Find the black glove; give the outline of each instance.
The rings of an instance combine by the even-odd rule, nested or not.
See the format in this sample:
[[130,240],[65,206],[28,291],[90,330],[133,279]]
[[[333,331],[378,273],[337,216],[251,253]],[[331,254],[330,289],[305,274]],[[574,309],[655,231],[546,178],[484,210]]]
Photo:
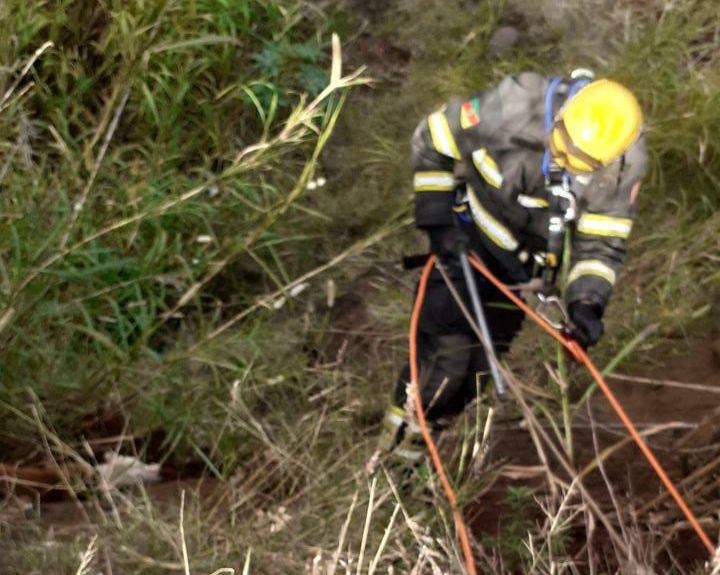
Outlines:
[[602,320],[602,307],[597,304],[580,301],[576,301],[569,304],[568,311],[569,317],[572,323],[570,330],[570,335],[574,339],[585,349],[596,344],[600,339],[604,331],[604,326]]
[[430,251],[437,256],[441,261],[445,262],[454,260],[457,256],[458,243],[467,243],[466,235],[456,226],[442,226],[440,227],[434,227],[426,228],[430,242]]

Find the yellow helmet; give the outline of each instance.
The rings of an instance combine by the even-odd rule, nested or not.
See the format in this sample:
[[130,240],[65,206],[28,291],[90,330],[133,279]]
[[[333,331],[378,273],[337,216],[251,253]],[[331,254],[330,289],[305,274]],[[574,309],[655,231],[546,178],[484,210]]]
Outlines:
[[627,88],[611,80],[601,79],[590,83],[584,87],[562,107],[555,119],[554,125],[549,138],[550,151],[559,166],[573,173],[591,172],[600,167],[608,164],[628,149],[634,142],[640,133],[642,122],[642,112],[636,98]]

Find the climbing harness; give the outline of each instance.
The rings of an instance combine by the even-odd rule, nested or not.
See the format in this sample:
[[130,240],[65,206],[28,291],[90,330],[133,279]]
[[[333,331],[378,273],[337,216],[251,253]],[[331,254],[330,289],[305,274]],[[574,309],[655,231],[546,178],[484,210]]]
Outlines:
[[[471,252],[467,261],[512,302],[545,331],[560,343],[575,360],[586,368],[657,475],[680,509],[711,556],[715,554],[715,549],[709,537],[692,511],[688,506],[671,480],[632,422],[597,368],[582,347],[573,339],[552,325],[539,314],[528,306],[525,302],[502,282]],[[421,399],[417,350],[417,336],[420,313],[424,302],[428,280],[436,261],[436,256],[431,255],[423,268],[411,317],[409,336],[411,384],[418,423],[440,482],[451,508],[468,572],[472,575],[477,574],[467,529],[456,495],[448,479],[434,441],[430,433]]]

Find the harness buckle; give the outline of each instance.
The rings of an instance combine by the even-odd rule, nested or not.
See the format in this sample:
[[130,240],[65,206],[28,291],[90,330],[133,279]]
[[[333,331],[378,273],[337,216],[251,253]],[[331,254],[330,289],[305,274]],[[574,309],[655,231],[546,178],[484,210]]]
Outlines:
[[570,189],[569,179],[563,175],[559,182],[552,178],[549,179],[546,187],[548,192],[556,201],[550,201],[551,205],[558,211],[552,216],[561,216],[563,223],[568,223],[574,221],[577,217],[577,201],[575,196]]

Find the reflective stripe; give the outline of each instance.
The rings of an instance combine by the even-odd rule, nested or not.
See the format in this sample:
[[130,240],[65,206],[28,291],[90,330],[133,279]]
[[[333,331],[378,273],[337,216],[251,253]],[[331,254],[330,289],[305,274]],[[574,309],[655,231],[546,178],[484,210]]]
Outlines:
[[614,270],[600,260],[584,260],[576,263],[569,272],[567,283],[570,284],[582,276],[588,275],[592,275],[600,277],[604,279],[612,285],[614,285],[616,280],[616,275]]
[[437,152],[446,156],[459,160],[462,159],[448,124],[447,120],[443,111],[439,111],[432,114],[428,117],[428,123],[433,143]]
[[400,427],[404,422],[404,418],[390,410],[387,411],[385,419],[389,423],[390,427]]
[[521,194],[516,198],[519,204],[526,208],[547,208],[549,204],[547,200],[526,195]]
[[630,234],[634,222],[628,218],[621,218],[596,214],[586,213],[580,217],[577,226],[577,230],[583,234],[604,236],[609,237],[627,238]]
[[467,189],[469,202],[473,218],[478,226],[495,244],[504,249],[513,251],[517,248],[519,244],[510,231],[489,213],[482,205],[477,198],[472,188],[468,184]]
[[473,163],[482,176],[488,183],[496,188],[500,188],[503,182],[503,178],[494,159],[488,154],[486,149],[482,148],[479,150],[475,150],[472,154]]
[[452,172],[436,171],[430,171],[426,172],[416,172],[414,176],[414,187],[415,191],[452,191],[455,186],[455,178]]
[[423,454],[422,452],[406,449],[398,449],[394,451],[398,456],[404,459],[411,461],[416,461],[420,459]]
[[574,180],[578,183],[585,186],[589,184],[592,180],[592,174],[578,174],[574,176]]
[[386,413],[385,420],[389,425],[390,428],[399,428],[404,424],[408,424],[407,432],[411,434],[416,434],[420,433],[420,428],[416,423],[407,421],[405,412],[396,406],[390,406]]
[[397,406],[391,404],[388,408],[388,413],[391,413],[400,416],[402,419],[405,415],[405,411],[401,408]]

